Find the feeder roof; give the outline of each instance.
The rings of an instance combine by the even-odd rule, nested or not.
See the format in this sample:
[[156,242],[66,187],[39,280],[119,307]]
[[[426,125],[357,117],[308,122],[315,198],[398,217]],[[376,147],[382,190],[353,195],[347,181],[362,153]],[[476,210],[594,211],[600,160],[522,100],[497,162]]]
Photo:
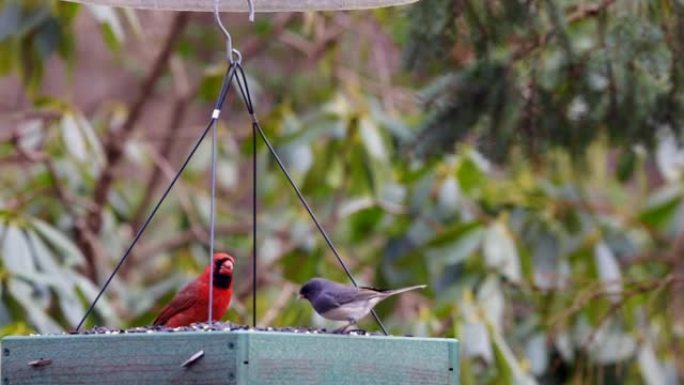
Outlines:
[[[327,10],[331,11],[338,10],[368,9],[413,3],[418,0],[253,0],[256,12],[282,12]],[[211,12],[214,8],[214,0],[68,0],[88,4],[102,5],[146,9],[188,11]],[[248,12],[248,0],[220,0],[219,8],[223,12]]]

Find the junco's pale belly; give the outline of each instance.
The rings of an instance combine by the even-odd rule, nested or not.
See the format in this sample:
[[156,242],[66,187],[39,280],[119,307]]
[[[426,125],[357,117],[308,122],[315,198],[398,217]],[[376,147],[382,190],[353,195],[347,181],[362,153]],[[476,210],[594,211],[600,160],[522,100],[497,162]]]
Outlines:
[[333,309],[321,314],[325,318],[332,320],[341,321],[357,320],[370,312],[372,306],[369,301],[359,302],[349,303]]

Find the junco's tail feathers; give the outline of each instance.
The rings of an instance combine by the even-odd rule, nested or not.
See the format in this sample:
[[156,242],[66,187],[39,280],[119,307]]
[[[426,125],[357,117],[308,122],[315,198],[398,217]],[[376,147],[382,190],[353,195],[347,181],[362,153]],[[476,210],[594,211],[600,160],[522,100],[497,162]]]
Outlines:
[[397,289],[378,289],[370,287],[360,287],[359,290],[369,290],[374,292],[378,294],[383,297],[387,297],[409,291],[426,288],[428,286],[424,284],[420,285],[411,286]]

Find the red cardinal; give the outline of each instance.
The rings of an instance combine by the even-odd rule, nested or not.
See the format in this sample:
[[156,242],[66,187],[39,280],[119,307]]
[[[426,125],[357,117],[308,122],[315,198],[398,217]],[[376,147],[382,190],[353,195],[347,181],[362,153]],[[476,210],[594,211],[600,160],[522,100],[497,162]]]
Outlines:
[[[173,327],[186,326],[198,322],[206,322],[208,318],[208,309],[211,269],[208,265],[199,277],[185,286],[164,308],[154,321],[154,325]],[[216,253],[213,257],[214,268],[213,281],[213,303],[212,308],[213,322],[221,319],[229,307],[232,294],[232,282],[234,259],[231,255],[224,253]]]

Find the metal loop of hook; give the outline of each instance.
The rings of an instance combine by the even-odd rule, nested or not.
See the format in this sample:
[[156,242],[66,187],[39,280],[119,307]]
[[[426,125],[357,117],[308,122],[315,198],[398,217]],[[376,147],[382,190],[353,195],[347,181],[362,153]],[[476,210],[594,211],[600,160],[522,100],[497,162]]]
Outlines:
[[[240,63],[242,59],[242,57],[239,51],[233,48],[232,43],[232,37],[222,22],[219,11],[219,0],[214,0],[214,15],[217,23],[219,27],[223,33],[226,39],[227,55],[229,60],[231,64]],[[249,18],[250,22],[254,22],[255,9],[254,5],[253,0],[248,0],[248,4]],[[237,60],[234,58],[237,57]]]
[[231,52],[231,55],[229,55],[229,60],[231,64],[241,64],[242,58],[241,52],[236,49],[232,49],[228,52]]

